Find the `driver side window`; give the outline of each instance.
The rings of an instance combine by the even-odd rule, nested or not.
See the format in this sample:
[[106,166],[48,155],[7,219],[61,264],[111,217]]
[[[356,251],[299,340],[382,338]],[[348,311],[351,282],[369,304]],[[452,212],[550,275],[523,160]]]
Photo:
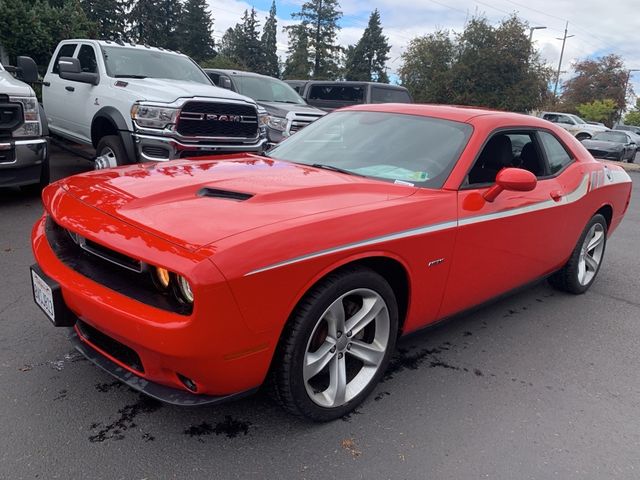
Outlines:
[[540,177],[546,174],[543,158],[533,131],[508,131],[495,134],[488,140],[468,175],[467,184],[475,185],[491,184],[495,182],[496,175],[501,169],[512,167],[525,169]]

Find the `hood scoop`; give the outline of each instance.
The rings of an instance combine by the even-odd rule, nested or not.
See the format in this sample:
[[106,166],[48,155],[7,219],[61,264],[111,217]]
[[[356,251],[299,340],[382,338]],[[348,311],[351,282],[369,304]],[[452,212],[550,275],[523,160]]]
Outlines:
[[217,198],[222,199],[237,201],[244,201],[250,199],[255,195],[246,193],[233,191],[229,190],[218,189],[209,187],[204,187],[198,191],[197,195],[201,197]]

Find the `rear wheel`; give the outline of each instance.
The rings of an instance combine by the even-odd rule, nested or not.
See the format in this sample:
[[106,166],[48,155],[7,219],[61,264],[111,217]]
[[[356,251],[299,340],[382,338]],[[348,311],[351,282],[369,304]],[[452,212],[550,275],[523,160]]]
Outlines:
[[581,141],[586,139],[590,139],[591,137],[592,136],[586,133],[580,133],[576,135],[577,140]]
[[560,290],[575,294],[581,294],[587,291],[595,280],[603,260],[606,245],[607,225],[605,218],[600,214],[596,214],[589,222],[585,228],[569,260],[562,269],[549,277],[549,281],[552,286]]
[[122,141],[118,135],[108,135],[101,138],[98,143],[96,149],[96,169],[109,168],[117,166],[124,165],[129,163],[129,159],[124,148]]
[[355,268],[332,274],[311,290],[301,302],[285,331],[275,359],[276,363],[272,375],[272,386],[277,401],[290,413],[317,421],[329,421],[345,415],[357,407],[375,387],[385,370],[395,346],[398,326],[398,309],[393,291],[385,279],[373,271],[365,268]]

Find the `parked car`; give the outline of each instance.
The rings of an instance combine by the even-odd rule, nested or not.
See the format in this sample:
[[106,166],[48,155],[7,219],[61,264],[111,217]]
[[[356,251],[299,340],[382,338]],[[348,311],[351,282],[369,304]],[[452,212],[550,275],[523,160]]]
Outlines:
[[613,131],[601,132],[596,134],[590,139],[583,140],[582,143],[585,147],[594,157],[598,158],[622,161],[628,160],[630,162],[634,161],[638,145],[631,136],[629,132],[612,130]]
[[401,86],[371,82],[343,81],[313,81],[285,80],[291,85],[296,87],[299,93],[307,103],[328,112],[338,108],[360,104],[393,103],[412,103],[413,101],[407,89]]
[[309,105],[286,83],[276,78],[249,72],[223,69],[204,69],[215,85],[225,88],[249,97],[253,99],[266,110],[266,115],[267,136],[271,146],[281,141],[327,113]]
[[613,130],[620,130],[625,131],[632,132],[637,135],[640,135],[640,126],[628,125],[616,125]]
[[[553,287],[579,295],[591,287],[603,262],[606,242],[622,220],[631,195],[631,179],[620,166],[598,163],[570,133],[535,117],[480,109],[443,106],[389,104],[351,107],[325,116],[275,147],[267,156],[247,154],[89,172],[61,180],[43,190],[44,213],[33,228],[32,245],[36,262],[31,271],[34,299],[54,326],[73,326],[71,341],[86,357],[134,389],[169,403],[188,405],[214,403],[254,392],[266,380],[288,412],[319,421],[333,420],[350,412],[369,395],[385,372],[399,335],[408,334],[548,275]],[[512,143],[528,139],[515,159]]]
[[[27,84],[17,79],[0,64],[0,187],[17,186],[28,188],[38,188],[49,183],[48,144],[44,136],[40,107],[33,89]],[[37,70],[35,64],[31,64],[25,59],[20,56],[17,70],[21,77],[29,81],[37,81]]]
[[216,87],[195,62],[185,55],[163,49],[121,42],[75,39],[60,42],[48,66],[43,82],[43,104],[49,131],[53,134],[78,143],[92,145],[96,150],[96,167],[100,168],[142,161],[165,161],[181,157],[224,152],[262,151],[266,142],[266,134],[260,126],[258,106],[253,99]]
[[557,112],[541,112],[539,116],[544,119],[556,124],[573,134],[578,140],[582,140],[590,138],[596,133],[609,130],[606,126],[594,125],[586,122],[578,116],[572,114]]

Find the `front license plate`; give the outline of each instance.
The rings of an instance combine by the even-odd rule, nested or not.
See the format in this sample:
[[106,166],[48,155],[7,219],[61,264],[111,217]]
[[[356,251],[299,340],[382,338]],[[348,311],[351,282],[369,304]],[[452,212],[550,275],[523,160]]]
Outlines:
[[74,326],[76,319],[65,304],[59,284],[45,275],[36,264],[30,268],[32,285],[33,297],[35,302],[45,314],[54,326]]
[[55,312],[52,289],[35,271],[31,270],[33,293],[35,302],[43,311],[51,321],[55,324]]

